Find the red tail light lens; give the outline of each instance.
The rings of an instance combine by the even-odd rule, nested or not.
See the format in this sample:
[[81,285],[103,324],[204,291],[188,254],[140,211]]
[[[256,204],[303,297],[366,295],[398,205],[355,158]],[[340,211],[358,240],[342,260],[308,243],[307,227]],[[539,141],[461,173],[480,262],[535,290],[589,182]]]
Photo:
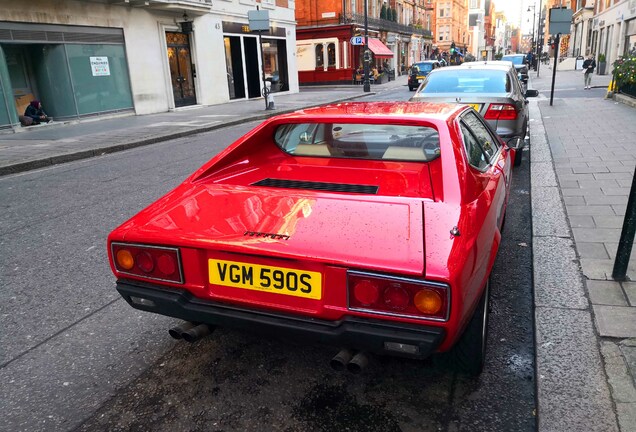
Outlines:
[[388,308],[398,311],[402,311],[406,309],[409,305],[410,301],[410,295],[400,284],[396,283],[391,285],[384,290],[383,297],[384,302]]
[[448,319],[450,300],[450,290],[448,286],[441,283],[355,271],[348,271],[349,309],[382,314],[444,321]]
[[136,263],[137,267],[145,273],[151,273],[155,265],[152,257],[147,251],[143,251],[138,253],[136,257]]
[[181,268],[179,251],[175,248],[160,247],[147,245],[116,243],[111,244],[112,255],[115,269],[119,273],[148,279],[179,283],[183,283],[183,278]]
[[483,117],[487,120],[513,120],[517,118],[517,110],[515,106],[511,104],[496,104],[492,103],[489,107],[487,111]]
[[371,280],[363,279],[358,281],[353,288],[354,296],[357,302],[363,305],[367,306],[373,304],[377,302],[379,297],[379,288],[378,284]]

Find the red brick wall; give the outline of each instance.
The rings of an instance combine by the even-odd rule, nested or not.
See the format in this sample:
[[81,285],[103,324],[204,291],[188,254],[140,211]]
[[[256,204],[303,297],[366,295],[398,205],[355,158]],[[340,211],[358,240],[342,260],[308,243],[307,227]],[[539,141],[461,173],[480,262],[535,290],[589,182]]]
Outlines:
[[[303,26],[336,23],[339,21],[339,16],[342,12],[342,0],[296,0],[296,14],[297,26],[301,27]],[[335,18],[322,18],[322,14],[326,12],[335,12]]]

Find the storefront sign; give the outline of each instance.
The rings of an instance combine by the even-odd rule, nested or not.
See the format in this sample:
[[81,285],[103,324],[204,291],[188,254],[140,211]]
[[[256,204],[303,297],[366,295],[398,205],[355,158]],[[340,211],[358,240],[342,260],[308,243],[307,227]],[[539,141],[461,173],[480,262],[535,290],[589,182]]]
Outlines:
[[323,13],[322,14],[322,18],[334,18],[336,17],[336,13],[334,12],[325,12]]
[[110,76],[110,73],[108,57],[90,57],[90,62],[92,74],[94,76]]
[[[224,33],[247,34],[251,34],[252,30],[248,24],[233,23],[224,21],[222,24]],[[263,33],[264,36],[276,36],[285,37],[285,28],[279,28],[272,26],[269,28],[269,32],[265,31]]]

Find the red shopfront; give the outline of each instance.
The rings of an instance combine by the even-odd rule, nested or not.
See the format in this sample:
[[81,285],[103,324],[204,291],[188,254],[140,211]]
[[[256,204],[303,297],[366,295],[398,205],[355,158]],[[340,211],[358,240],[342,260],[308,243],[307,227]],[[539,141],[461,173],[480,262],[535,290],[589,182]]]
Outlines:
[[[300,85],[309,85],[347,83],[353,83],[356,68],[362,66],[363,52],[363,46],[355,46],[350,44],[351,36],[359,35],[357,27],[350,25],[332,27],[297,29],[297,62]],[[379,67],[382,61],[393,57],[393,53],[379,40],[369,34],[369,49],[373,52],[371,66],[376,63]]]

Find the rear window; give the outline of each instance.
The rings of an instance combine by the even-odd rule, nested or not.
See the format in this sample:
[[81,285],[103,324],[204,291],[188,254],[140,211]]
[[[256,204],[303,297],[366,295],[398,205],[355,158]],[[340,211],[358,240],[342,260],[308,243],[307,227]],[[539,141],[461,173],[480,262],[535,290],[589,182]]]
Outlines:
[[415,66],[416,67],[421,71],[428,71],[432,70],[432,64],[430,63],[416,63]]
[[506,93],[510,92],[511,88],[509,77],[505,70],[488,70],[453,68],[429,74],[420,92],[424,94],[445,93]]
[[504,61],[511,61],[513,64],[518,65],[523,64],[524,58],[526,57],[522,56],[503,56],[502,59]]
[[386,160],[414,161],[427,162],[439,156],[440,152],[439,136],[437,130],[431,127],[423,126],[412,126],[380,124],[340,123],[303,123],[281,125],[275,131],[275,142],[286,153],[297,156],[365,159]]

